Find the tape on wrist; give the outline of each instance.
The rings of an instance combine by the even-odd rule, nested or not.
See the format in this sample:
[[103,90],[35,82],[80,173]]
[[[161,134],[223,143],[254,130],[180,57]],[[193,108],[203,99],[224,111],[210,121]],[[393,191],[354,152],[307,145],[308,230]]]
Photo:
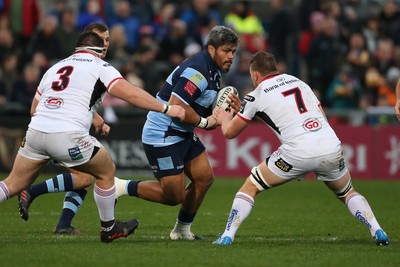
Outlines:
[[200,117],[200,121],[197,123],[196,127],[204,129],[206,129],[208,125],[208,120],[206,118],[202,117]]
[[165,104],[164,104],[164,110],[161,112],[165,114],[169,111],[170,106],[169,108],[169,105]]

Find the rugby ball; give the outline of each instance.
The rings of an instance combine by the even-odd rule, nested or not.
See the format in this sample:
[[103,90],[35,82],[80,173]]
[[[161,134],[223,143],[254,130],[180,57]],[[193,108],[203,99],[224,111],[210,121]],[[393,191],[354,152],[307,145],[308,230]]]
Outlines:
[[218,91],[217,96],[212,108],[214,109],[219,106],[223,108],[225,111],[229,112],[230,110],[230,106],[229,104],[230,100],[228,96],[231,94],[234,94],[238,96],[238,92],[236,88],[232,86],[226,86]]

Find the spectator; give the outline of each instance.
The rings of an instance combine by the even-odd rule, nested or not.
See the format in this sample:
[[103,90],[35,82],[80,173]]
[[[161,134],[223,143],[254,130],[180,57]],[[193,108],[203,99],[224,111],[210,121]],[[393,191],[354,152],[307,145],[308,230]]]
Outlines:
[[21,48],[17,45],[14,39],[14,37],[10,30],[6,29],[0,29],[0,61],[7,55],[11,53],[15,53],[19,55],[20,53]]
[[326,90],[333,79],[340,62],[340,56],[343,52],[344,46],[338,35],[338,28],[337,21],[331,18],[327,18],[324,22],[321,34],[312,39],[310,47],[311,52],[308,58],[309,65],[308,66],[309,82],[312,88],[318,90],[324,107],[326,103]]
[[226,74],[225,81],[226,85],[234,86],[238,91],[241,99],[250,92],[254,90],[254,87],[252,83],[249,71],[250,62],[252,55],[249,51],[242,50],[238,52],[236,59],[239,62]]
[[168,61],[174,66],[179,65],[184,59],[184,50],[187,44],[187,40],[186,38],[187,34],[187,30],[186,25],[182,20],[178,19],[171,20],[170,30],[168,34],[161,40],[160,45],[160,52],[157,57],[161,60]]
[[149,25],[154,21],[155,17],[155,13],[153,7],[152,1],[146,0],[130,0],[131,10],[132,10],[131,14],[135,17],[139,19],[141,25]]
[[140,21],[135,17],[131,13],[131,8],[130,3],[126,0],[119,0],[115,3],[114,10],[114,16],[109,22],[109,27],[113,27],[114,25],[119,24],[123,26],[124,28],[127,39],[127,50],[132,53],[138,48],[139,37]]
[[364,36],[359,32],[352,32],[349,37],[349,46],[346,59],[353,69],[354,73],[363,84],[365,84],[364,78],[366,69],[371,65],[372,61],[372,57],[369,52],[366,46]]
[[11,100],[13,92],[13,86],[15,82],[18,78],[19,73],[18,70],[18,58],[17,54],[13,53],[9,54],[6,54],[1,63],[2,77],[1,81],[3,89],[3,94],[5,97],[7,101],[7,103],[11,102]]
[[87,0],[85,8],[81,9],[78,15],[77,22],[77,26],[79,30],[79,31],[83,31],[85,27],[91,23],[98,22],[104,22],[104,18],[100,13],[101,7],[100,0]]
[[35,95],[37,87],[39,84],[41,76],[40,75],[40,68],[32,63],[27,63],[24,68],[22,77],[16,80],[13,85],[13,91],[11,99],[12,102],[20,103],[27,112],[29,112],[31,106],[32,100]]
[[70,7],[61,10],[60,23],[57,30],[57,35],[60,42],[60,52],[62,58],[69,56],[74,50],[75,44],[80,32],[76,26],[76,15],[74,10]]
[[373,64],[378,70],[381,75],[386,75],[389,69],[395,65],[394,58],[394,51],[395,53],[394,47],[395,49],[392,39],[386,38],[382,38],[378,40],[378,41],[374,59]]
[[28,0],[20,1],[4,0],[4,10],[7,15],[9,19],[11,31],[15,34],[20,45],[27,43],[30,39],[36,28],[39,25],[41,12],[39,2],[38,0]]
[[156,51],[152,47],[148,46],[142,46],[137,51],[134,56],[134,63],[137,70],[138,75],[143,81],[145,85],[144,87],[151,95],[155,96],[159,89],[159,86],[162,80],[164,82],[167,76],[167,72],[171,70],[170,66],[166,65],[157,61],[156,60]]
[[56,17],[51,15],[47,15],[43,18],[40,26],[32,37],[28,50],[28,55],[32,56],[34,52],[42,52],[51,63],[60,59],[61,59],[61,43],[58,35],[57,34],[57,28],[58,26]]
[[249,1],[236,1],[233,5],[232,10],[224,17],[224,21],[226,25],[234,29],[240,36],[243,41],[240,45],[245,49],[253,53],[260,50],[265,50],[266,46],[264,34],[264,29],[260,20],[251,8]]
[[380,27],[378,18],[374,16],[370,16],[372,17],[368,17],[368,18],[364,24],[362,31],[363,35],[364,35],[367,48],[368,49],[370,54],[374,54],[376,50],[377,46],[377,43],[380,36],[379,29]]
[[400,77],[400,69],[396,67],[391,67],[387,73],[385,81],[378,89],[378,96],[377,106],[395,106],[396,102],[396,86],[398,81]]
[[186,23],[187,29],[188,37],[197,42],[203,46],[204,44],[204,34],[200,34],[201,29],[206,25],[212,25],[211,27],[215,25],[221,25],[223,22],[220,12],[211,8],[211,0],[191,0],[189,7],[185,8],[182,13],[180,18]]
[[266,25],[267,25],[266,30],[268,38],[268,49],[271,53],[275,55],[277,61],[282,61],[291,66],[290,73],[297,75],[296,62],[298,58],[298,52],[296,48],[295,44],[297,44],[297,35],[299,31],[296,24],[293,16],[286,6],[284,0],[271,0],[270,5],[272,10],[272,14]]
[[52,0],[52,5],[47,12],[47,13],[56,17],[60,25],[62,22],[62,15],[64,10],[66,9],[73,8],[69,6],[68,5],[68,0]]
[[329,86],[327,90],[327,96],[326,98],[331,108],[346,109],[357,108],[358,104],[359,98],[362,92],[361,84],[357,76],[353,74],[353,70],[350,65],[343,65]]
[[117,68],[119,68],[126,60],[130,56],[127,50],[127,39],[124,27],[119,24],[117,24],[110,28],[110,42],[107,53],[106,58],[107,59]]
[[400,13],[398,9],[397,4],[395,0],[384,0],[381,11],[379,15],[380,27],[379,31],[383,37],[391,39],[397,44],[400,44],[400,37],[398,37],[398,32],[400,29]]
[[318,11],[314,11],[310,16],[310,28],[303,31],[300,34],[298,45],[298,49],[300,54],[305,57],[307,57],[309,52],[311,41],[312,39],[316,37],[321,33],[323,25],[325,19],[325,15],[322,12]]
[[157,42],[161,42],[161,40],[169,34],[171,21],[177,17],[177,10],[178,8],[176,4],[169,2],[165,2],[161,7],[152,25],[153,25],[155,37]]

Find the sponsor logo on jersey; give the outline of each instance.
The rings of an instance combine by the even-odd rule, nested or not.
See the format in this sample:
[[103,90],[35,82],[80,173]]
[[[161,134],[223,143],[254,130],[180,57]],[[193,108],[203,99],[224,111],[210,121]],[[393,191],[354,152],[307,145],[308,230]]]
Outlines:
[[250,102],[254,102],[255,101],[255,97],[254,97],[250,95],[246,95],[244,98],[244,100]]
[[312,131],[312,132],[320,130],[322,127],[322,126],[318,119],[314,118],[308,118],[303,124],[303,128],[307,131]]
[[197,86],[192,82],[189,80],[188,80],[184,87],[184,89],[190,96],[194,96],[193,95],[196,91],[197,90]]
[[63,99],[54,97],[50,97],[46,99],[44,103],[45,106],[50,109],[56,109],[60,108],[63,104]]
[[204,77],[199,73],[195,73],[189,80],[193,82],[194,84],[198,85],[203,81]]
[[235,217],[238,213],[238,210],[234,209],[231,212],[230,216],[229,216],[227,225],[226,230],[228,230],[229,232],[231,225],[232,227],[232,223],[235,221]]
[[112,65],[110,63],[106,63],[102,65],[105,67],[108,67]]
[[285,172],[289,172],[293,167],[292,165],[288,163],[284,160],[281,158],[279,158],[275,163],[276,166],[280,169]]
[[83,157],[83,156],[79,148],[80,147],[76,147],[68,149],[68,152],[70,156],[73,161],[82,159]]

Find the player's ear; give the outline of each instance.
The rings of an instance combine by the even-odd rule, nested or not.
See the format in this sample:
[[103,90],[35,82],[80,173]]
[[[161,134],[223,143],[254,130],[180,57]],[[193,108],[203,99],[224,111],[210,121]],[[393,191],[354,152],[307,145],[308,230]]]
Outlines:
[[215,48],[211,45],[208,46],[208,51],[210,54],[214,53],[215,49]]

